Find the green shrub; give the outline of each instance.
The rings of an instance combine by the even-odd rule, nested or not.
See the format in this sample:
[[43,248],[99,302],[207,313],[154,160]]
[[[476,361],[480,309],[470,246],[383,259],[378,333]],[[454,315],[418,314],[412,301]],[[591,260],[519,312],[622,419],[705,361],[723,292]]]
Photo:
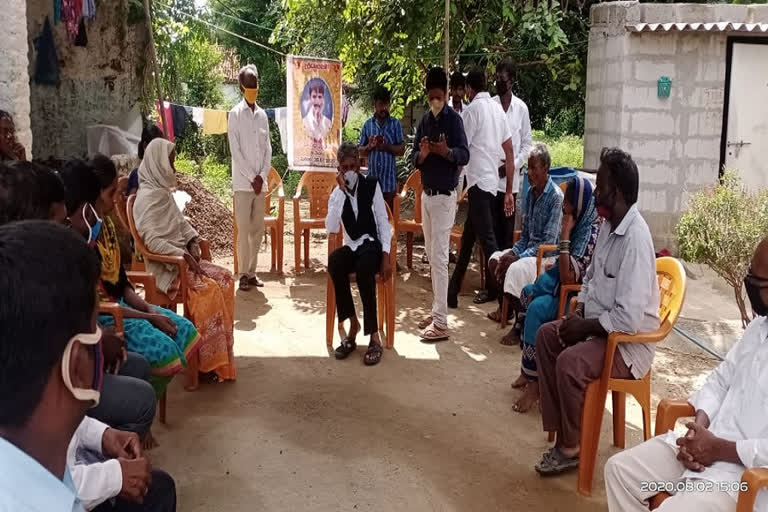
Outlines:
[[749,193],[743,186],[737,171],[726,171],[721,184],[701,191],[691,197],[688,203],[688,209],[682,216],[676,228],[676,233],[681,257],[689,262],[706,264],[729,284],[733,288],[735,299],[740,310],[744,328],[750,320],[741,288],[754,251],[760,241],[768,232],[768,191],[757,193]]
[[342,141],[347,141],[357,143],[359,139],[362,128],[367,119],[372,116],[372,111],[369,109],[356,109],[352,108],[350,111],[346,124],[343,129],[342,137]]
[[572,135],[566,135],[558,137],[549,137],[542,131],[538,130],[534,130],[532,134],[534,142],[542,142],[548,145],[550,153],[553,167],[565,166],[563,167],[583,168],[583,138]]

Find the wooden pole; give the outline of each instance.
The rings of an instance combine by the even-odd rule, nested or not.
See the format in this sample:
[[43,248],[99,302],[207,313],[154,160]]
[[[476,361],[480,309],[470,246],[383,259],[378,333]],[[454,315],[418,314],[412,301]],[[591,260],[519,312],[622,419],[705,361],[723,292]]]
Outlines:
[[445,0],[444,30],[444,69],[446,74],[450,75],[450,35],[449,31],[450,19],[450,0]]
[[149,40],[151,58],[153,65],[154,80],[156,88],[156,92],[160,107],[159,109],[164,133],[167,139],[171,134],[167,133],[169,126],[166,119],[166,114],[164,106],[164,97],[162,93],[161,81],[158,64],[153,32],[151,9],[150,0],[144,0]]

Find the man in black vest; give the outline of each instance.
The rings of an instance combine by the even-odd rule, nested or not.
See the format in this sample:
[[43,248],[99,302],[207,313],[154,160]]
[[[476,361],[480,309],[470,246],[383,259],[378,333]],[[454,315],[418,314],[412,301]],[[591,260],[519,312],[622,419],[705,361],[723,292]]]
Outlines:
[[360,330],[360,324],[357,318],[352,297],[349,276],[354,272],[363,305],[364,335],[370,335],[370,342],[363,360],[366,365],[376,365],[382,357],[382,351],[377,320],[376,277],[377,272],[385,280],[389,279],[392,271],[389,256],[391,240],[391,229],[386,206],[381,189],[376,178],[360,175],[358,146],[345,142],[338,149],[338,185],[330,195],[326,226],[329,234],[338,233],[342,224],[344,231],[344,245],[329,255],[328,270],[334,285],[339,323],[350,320],[350,329],[335,352],[336,359],[344,359],[356,349],[355,339]]

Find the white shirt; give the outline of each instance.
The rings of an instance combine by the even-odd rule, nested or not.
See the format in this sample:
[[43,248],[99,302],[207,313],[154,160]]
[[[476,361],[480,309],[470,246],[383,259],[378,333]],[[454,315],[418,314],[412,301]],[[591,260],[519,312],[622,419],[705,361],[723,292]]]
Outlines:
[[[529,154],[532,147],[532,141],[531,126],[528,108],[524,102],[513,94],[511,100],[509,107],[506,112],[507,122],[511,132],[515,159],[515,168],[516,172],[513,187],[513,192],[519,192],[520,177],[523,166],[527,164]],[[499,191],[506,191],[506,178],[501,178],[499,182]],[[492,99],[501,105],[501,100],[499,96],[494,96]]]
[[331,128],[332,124],[331,120],[321,113],[319,122],[314,115],[312,107],[311,106],[303,119],[303,126],[312,140],[321,141],[326,137]]
[[476,185],[483,191],[496,195],[499,178],[498,169],[504,157],[504,152],[502,146],[504,142],[511,139],[511,132],[506,120],[506,116],[500,105],[492,100],[488,92],[481,92],[476,95],[472,101],[461,114],[469,149],[470,157],[464,170],[466,174],[468,188]]
[[268,190],[268,174],[271,167],[272,150],[269,132],[269,122],[265,111],[257,105],[252,111],[246,102],[243,100],[230,111],[228,119],[228,137],[232,159],[232,183],[234,191],[253,191],[251,184],[257,176],[261,176],[263,180],[262,192]]
[[118,459],[111,459],[101,463],[88,464],[77,462],[76,457],[78,448],[82,448],[100,454],[102,453],[102,440],[104,432],[109,427],[104,423],[86,416],[76,430],[67,450],[67,467],[72,476],[73,482],[79,498],[86,510],[91,510],[100,504],[118,495],[122,488],[122,470]]
[[[768,467],[768,317],[757,317],[748,325],[741,338],[728,353],[725,360],[710,374],[702,388],[691,396],[689,402],[697,409],[706,412],[710,420],[709,430],[717,437],[736,442],[737,452],[742,465],[719,461],[699,473],[686,470],[682,478],[699,479],[715,482],[725,482],[728,491],[740,481],[743,472],[749,467]],[[768,510],[768,494],[763,489],[758,495],[754,510]],[[671,431],[662,438],[676,448],[675,441],[679,436]],[[728,492],[736,499],[737,492]]]
[[[609,222],[604,220],[597,239],[591,264],[586,271],[578,301],[584,304],[584,318],[597,318],[606,333],[621,332],[629,334],[654,331],[659,327],[658,307],[660,302],[655,262],[656,258],[650,230],[634,204],[612,233]],[[618,349],[635,378],[642,379],[650,369],[655,354],[655,343],[620,343]]]
[[[359,186],[355,188],[354,194],[343,191],[337,186],[333,191],[329,199],[329,205],[326,220],[326,228],[329,233],[337,233],[342,226],[341,217],[346,198],[349,197],[354,214],[358,216],[358,206],[357,193]],[[372,207],[378,236],[381,243],[383,252],[389,253],[391,244],[391,226],[389,222],[386,205],[380,187],[377,182]],[[344,245],[355,251],[367,240],[374,241],[370,235],[365,234],[355,240],[351,239],[344,229]]]
[[450,99],[447,102],[448,106],[461,115],[468,105],[462,98],[461,103],[459,110],[454,107],[452,99],[448,98]]

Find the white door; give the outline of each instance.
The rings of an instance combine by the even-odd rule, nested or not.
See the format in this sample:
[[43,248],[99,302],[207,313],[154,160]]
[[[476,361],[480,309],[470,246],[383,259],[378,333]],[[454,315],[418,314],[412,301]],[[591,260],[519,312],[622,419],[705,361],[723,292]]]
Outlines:
[[760,190],[768,188],[768,64],[768,44],[746,43],[733,43],[726,144],[725,165],[726,169],[738,169],[745,184],[752,191]]

